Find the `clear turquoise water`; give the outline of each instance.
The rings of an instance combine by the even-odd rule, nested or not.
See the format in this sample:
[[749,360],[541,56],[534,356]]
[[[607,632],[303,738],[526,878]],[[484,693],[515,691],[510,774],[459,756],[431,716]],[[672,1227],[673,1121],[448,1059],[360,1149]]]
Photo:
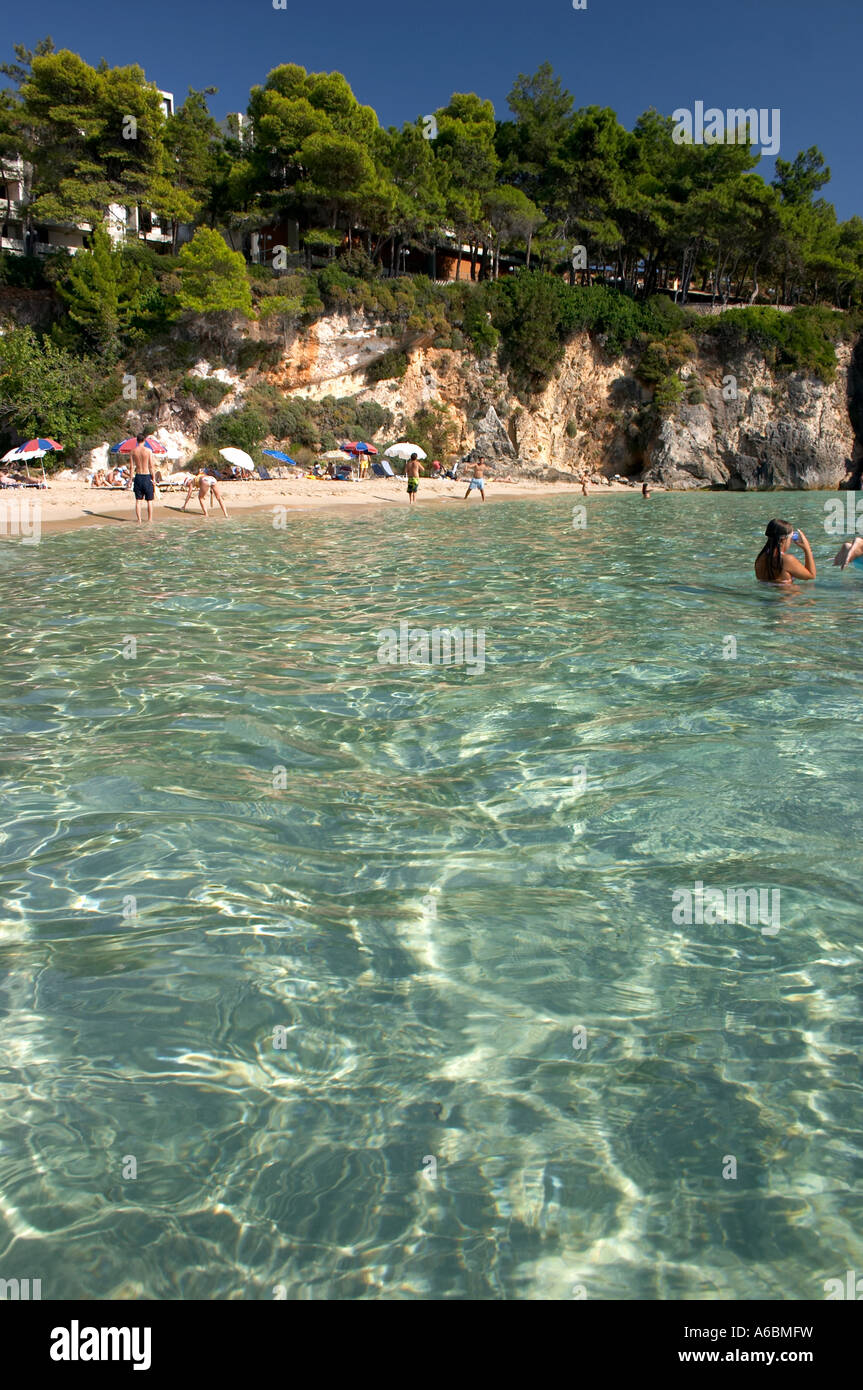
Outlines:
[[[0,546],[4,633],[0,711],[3,806],[0,963],[0,1277],[42,1277],[44,1298],[570,1298],[581,1285],[589,1298],[823,1298],[823,1281],[862,1268],[860,802],[863,578],[825,565],[837,542],[823,536],[823,495],[721,495],[590,498],[587,530],[573,530],[569,500],[390,509],[350,516],[299,515],[281,532],[264,519],[133,528],[129,523]],[[413,625],[485,628],[486,671],[378,665],[376,632],[405,618]],[[781,930],[771,938],[745,922],[675,925],[671,894],[696,882],[781,890]],[[751,569],[765,520],[776,511],[808,530],[823,570],[816,587],[788,594],[757,587]]]

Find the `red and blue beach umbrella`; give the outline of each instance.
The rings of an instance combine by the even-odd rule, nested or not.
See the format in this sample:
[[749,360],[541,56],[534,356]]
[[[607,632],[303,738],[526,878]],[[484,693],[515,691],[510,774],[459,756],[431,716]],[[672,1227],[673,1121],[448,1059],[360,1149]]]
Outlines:
[[[131,453],[138,443],[136,436],[131,436],[110,448],[110,453]],[[145,447],[156,454],[167,454],[167,447],[160,441],[150,434],[143,442]]]
[[360,441],[355,443],[349,442],[343,444],[339,446],[342,451],[353,454],[365,453],[366,454],[377,454],[378,450],[372,445]]
[[45,453],[62,450],[64,446],[52,438],[44,438],[38,437],[29,440],[16,447],[4,456],[3,462],[10,462],[30,458],[38,458],[43,457]]
[[[2,462],[25,462],[31,459],[42,459],[47,452],[60,451],[65,447],[52,438],[48,437],[36,437],[16,447],[3,456]],[[42,467],[43,479],[43,486],[45,483],[44,463]]]

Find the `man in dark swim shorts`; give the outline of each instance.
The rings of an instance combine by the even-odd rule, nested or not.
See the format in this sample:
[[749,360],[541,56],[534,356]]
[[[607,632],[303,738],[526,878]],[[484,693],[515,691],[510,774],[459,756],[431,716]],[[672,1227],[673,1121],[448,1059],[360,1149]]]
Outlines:
[[144,444],[146,433],[138,433],[136,437],[136,445],[131,454],[131,473],[137,523],[141,521],[141,501],[147,501],[147,522],[153,522],[153,504],[155,488],[153,475],[154,455]]

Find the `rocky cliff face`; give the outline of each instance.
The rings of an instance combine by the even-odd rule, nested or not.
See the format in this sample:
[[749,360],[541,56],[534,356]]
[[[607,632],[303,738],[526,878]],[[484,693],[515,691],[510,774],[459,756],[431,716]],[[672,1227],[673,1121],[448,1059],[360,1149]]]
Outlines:
[[[702,404],[682,404],[663,419],[651,407],[651,393],[635,379],[632,361],[608,358],[599,344],[580,334],[567,347],[562,362],[543,393],[526,405],[516,398],[495,359],[477,361],[468,353],[430,347],[419,338],[409,348],[409,365],[405,377],[366,385],[365,371],[373,359],[399,343],[379,336],[375,324],[358,315],[329,315],[295,338],[266,378],[287,395],[316,399],[351,396],[383,405],[395,416],[390,436],[404,435],[407,423],[423,406],[443,405],[453,427],[452,449],[459,456],[485,456],[493,472],[559,479],[589,475],[598,482],[618,474],[633,480],[646,478],[668,488],[835,488],[842,485],[859,486],[863,465],[863,342],[837,348],[837,377],[830,385],[806,375],[779,376],[751,349],[729,363],[702,351],[680,370],[689,397],[703,397]],[[209,412],[199,411],[193,423],[165,418],[158,423],[178,431],[178,443],[190,450]],[[237,379],[220,411],[241,404],[246,384]],[[206,376],[209,369],[202,362],[195,370]]]
[[680,371],[686,386],[700,386],[703,404],[683,404],[662,420],[648,409],[651,393],[639,384],[627,359],[610,360],[585,333],[568,344],[562,364],[543,393],[527,407],[518,402],[494,359],[478,362],[467,354],[420,346],[413,351],[405,378],[365,386],[362,372],[374,356],[395,344],[376,336],[374,327],[356,318],[331,316],[298,338],[271,378],[288,393],[304,396],[351,395],[377,401],[395,413],[394,433],[419,409],[436,401],[445,407],[455,428],[455,448],[464,455],[485,457],[495,469],[541,476],[619,475],[649,479],[669,488],[837,488],[863,469],[863,346],[837,348],[838,374],[830,385],[803,374],[779,377],[756,351],[747,351],[729,364],[703,351]]
[[837,488],[852,474],[858,446],[849,408],[851,349],[841,344],[837,351],[838,368],[836,380],[827,386],[816,378],[798,374],[777,378],[758,354],[749,351],[730,367],[705,358],[694,366],[706,398],[703,404],[681,405],[673,416],[664,420],[644,449],[647,477],[669,488],[720,487],[735,489],[792,488]]

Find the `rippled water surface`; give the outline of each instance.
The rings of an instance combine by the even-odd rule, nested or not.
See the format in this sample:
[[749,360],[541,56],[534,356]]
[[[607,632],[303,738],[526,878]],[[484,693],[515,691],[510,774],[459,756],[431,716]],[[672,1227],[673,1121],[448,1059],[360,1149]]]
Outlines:
[[[568,1298],[823,1298],[823,1281],[861,1267],[861,744],[863,573],[830,569],[822,495],[723,495],[587,498],[587,528],[574,530],[569,499],[292,516],[281,531],[265,517],[141,528],[125,523],[2,545],[0,1033],[0,1277],[42,1277],[44,1298]],[[378,632],[399,624],[485,629],[485,670],[378,663]],[[821,569],[817,585],[791,593],[759,588],[751,575],[761,530],[775,509],[809,531]],[[675,921],[673,893],[696,884],[780,891],[780,930],[722,912],[708,924]]]

